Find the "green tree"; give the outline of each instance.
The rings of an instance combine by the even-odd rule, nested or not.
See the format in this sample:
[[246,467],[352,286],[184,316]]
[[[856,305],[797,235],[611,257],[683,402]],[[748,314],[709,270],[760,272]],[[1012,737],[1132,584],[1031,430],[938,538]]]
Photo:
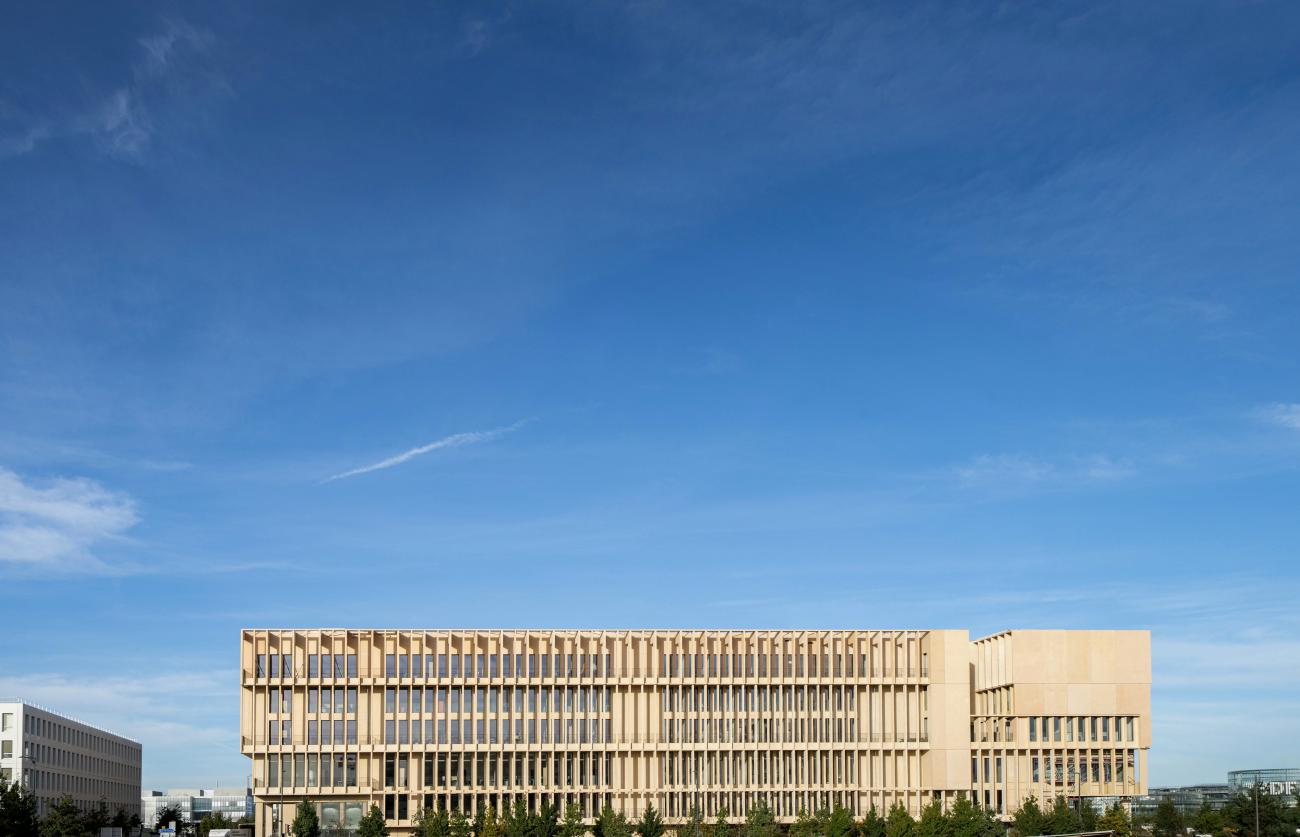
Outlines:
[[445,809],[439,808],[435,809],[423,808],[414,821],[415,829],[417,837],[450,837],[450,818]]
[[1114,837],[1133,837],[1133,824],[1127,812],[1120,803],[1116,802],[1109,807],[1100,818],[1098,824],[1099,830],[1108,830],[1114,832]]
[[1173,802],[1168,796],[1161,800],[1156,809],[1152,823],[1152,837],[1183,837],[1185,827],[1182,816]]
[[235,824],[221,813],[217,812],[206,815],[198,822],[197,830],[200,837],[208,837],[209,832],[213,829],[226,829],[234,827]]
[[642,817],[633,829],[639,837],[661,837],[666,832],[662,818],[652,804],[647,804]]
[[295,837],[320,837],[321,828],[315,805],[306,801],[302,801],[297,804],[294,818],[290,828],[290,833]]
[[788,837],[817,837],[817,829],[818,825],[815,819],[809,815],[806,809],[801,807],[797,813],[795,822],[789,826],[788,833]]
[[885,820],[880,815],[873,804],[863,819],[858,825],[857,829],[859,837],[885,837]]
[[854,837],[855,826],[851,812],[842,805],[836,804],[832,810],[828,819],[825,832],[825,837]]
[[1012,818],[1013,827],[1018,837],[1033,837],[1047,833],[1047,819],[1038,804],[1036,797],[1031,794],[1023,802]]
[[728,821],[729,812],[725,806],[719,809],[714,823],[711,828],[709,837],[731,837],[732,829]]
[[527,806],[523,799],[517,799],[514,806],[501,821],[501,828],[503,837],[531,837],[537,826],[537,819],[532,813],[528,811]]
[[[124,807],[119,807],[109,823],[110,826],[122,829],[123,833],[125,834],[139,823],[139,819],[137,815],[129,814]],[[0,828],[0,833],[4,833],[2,828]]]
[[548,803],[543,803],[538,814],[533,819],[532,837],[559,837],[560,831],[558,806]]
[[1227,802],[1222,811],[1226,831],[1237,837],[1255,837],[1256,807],[1258,802],[1259,837],[1295,837],[1295,826],[1288,822],[1288,813],[1281,805],[1278,799],[1263,791],[1262,786],[1258,784],[1250,790],[1239,793]]
[[167,827],[169,823],[176,822],[178,829],[183,828],[185,821],[180,808],[176,805],[168,805],[158,810],[154,826],[155,830]]
[[943,810],[942,804],[938,799],[934,799],[922,809],[921,815],[917,823],[915,833],[919,837],[951,837],[952,823],[950,819]]
[[916,822],[904,806],[896,801],[889,811],[885,821],[885,837],[915,837],[916,829]]
[[588,829],[583,820],[581,809],[577,803],[570,803],[566,808],[563,822],[560,828],[560,837],[581,837],[587,833]]
[[703,823],[703,817],[701,812],[698,807],[692,807],[686,823],[679,830],[679,837],[705,837]]
[[953,803],[948,813],[949,826],[951,837],[984,837],[983,824],[981,813],[965,796],[959,796]]
[[111,822],[106,799],[101,797],[95,806],[83,815],[83,825],[86,833],[97,837],[101,828],[109,826]]
[[741,837],[779,837],[779,828],[771,811],[765,799],[760,798],[750,809],[746,817],[746,821],[741,830]]
[[450,817],[449,832],[450,837],[472,837],[472,827],[470,822],[464,813],[459,810],[455,810]]
[[1224,818],[1220,812],[1212,808],[1208,804],[1203,802],[1200,808],[1191,820],[1190,825],[1195,833],[1215,837],[1224,837]]
[[38,837],[40,829],[37,813],[37,805],[34,794],[19,782],[10,783],[0,780],[0,835],[7,837]]
[[40,837],[84,837],[87,833],[82,815],[80,810],[70,796],[65,794],[52,806],[40,824]]
[[1053,807],[1046,813],[1045,834],[1069,834],[1081,832],[1082,827],[1079,815],[1069,804],[1065,798],[1058,795],[1053,802]]
[[630,837],[632,831],[625,815],[620,812],[616,812],[611,806],[606,805],[601,810],[592,829],[593,837]]
[[1100,819],[1096,809],[1089,800],[1080,799],[1079,815],[1081,830],[1087,832],[1098,831]]
[[358,823],[357,832],[357,837],[388,837],[388,828],[382,812],[377,805],[372,804],[370,808]]

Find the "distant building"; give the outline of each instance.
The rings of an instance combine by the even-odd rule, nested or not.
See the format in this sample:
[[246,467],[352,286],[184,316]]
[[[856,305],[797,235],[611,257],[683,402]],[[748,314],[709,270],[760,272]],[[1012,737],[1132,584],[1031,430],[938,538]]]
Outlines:
[[184,823],[197,823],[209,814],[221,814],[233,822],[253,815],[253,798],[248,788],[216,788],[210,789],[188,788],[162,791],[154,790],[142,796],[140,802],[142,821],[146,828],[155,828],[159,811],[172,806],[179,808]]
[[52,804],[65,795],[69,796],[82,811],[91,811],[104,799],[111,816],[120,808],[131,814],[140,814],[141,747],[139,743],[15,698],[0,699],[0,779],[25,785],[35,795],[39,815],[44,816]]
[[1168,799],[1185,815],[1195,813],[1204,805],[1217,809],[1224,807],[1231,798],[1239,793],[1249,792],[1257,783],[1262,786],[1264,793],[1276,797],[1283,806],[1295,806],[1296,795],[1300,790],[1300,768],[1276,768],[1230,771],[1227,784],[1210,784],[1176,787],[1153,788],[1145,795],[1133,798],[1131,809],[1134,815],[1152,814],[1163,800]]
[[1296,805],[1296,795],[1300,790],[1300,768],[1274,768],[1270,769],[1236,770],[1228,773],[1228,784],[1234,792],[1247,792],[1258,783],[1266,794],[1279,798],[1284,805],[1291,806]]
[[1203,805],[1207,805],[1212,809],[1222,808],[1235,793],[1228,785],[1218,784],[1206,784],[1191,786],[1156,788],[1151,788],[1148,794],[1134,798],[1132,804],[1132,814],[1137,815],[1152,815],[1163,800],[1170,799],[1182,815],[1192,815],[1201,809]]

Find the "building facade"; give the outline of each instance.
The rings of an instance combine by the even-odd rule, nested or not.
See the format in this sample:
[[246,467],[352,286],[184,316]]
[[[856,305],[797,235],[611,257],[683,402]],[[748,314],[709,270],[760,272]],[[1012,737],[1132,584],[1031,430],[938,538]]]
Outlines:
[[144,794],[140,800],[141,818],[146,828],[154,829],[157,825],[158,812],[173,806],[180,810],[182,819],[187,823],[196,824],[209,814],[219,814],[234,822],[253,816],[254,807],[251,788],[216,788],[212,789],[188,788],[161,791],[155,790]]
[[84,811],[93,810],[103,799],[112,815],[120,808],[131,814],[140,814],[141,746],[136,742],[15,698],[0,700],[0,779],[25,784],[36,796],[39,815],[44,816],[52,805],[66,794]]
[[607,804],[634,817],[650,802],[671,822],[682,822],[695,807],[708,819],[724,808],[737,821],[761,798],[781,821],[792,822],[799,810],[844,805],[857,816],[901,802],[915,812],[932,799],[950,801],[962,794],[1005,814],[1027,796],[1136,796],[1145,792],[1146,754],[1150,744],[1150,640],[1146,631],[1010,631],[971,642],[965,630],[764,631],[338,630],[243,630],[241,637],[241,748],[251,758],[258,835],[283,834],[297,801],[316,802],[325,830],[351,830],[371,803],[379,805],[395,833],[407,831],[421,807],[466,811],[576,802],[589,819]]
[[1250,792],[1257,783],[1264,793],[1277,797],[1283,805],[1294,806],[1298,804],[1297,796],[1300,792],[1300,768],[1271,768],[1232,771],[1228,773],[1228,785],[1235,792]]
[[1130,811],[1134,816],[1150,816],[1154,814],[1160,803],[1166,800],[1171,801],[1179,812],[1185,816],[1189,817],[1197,813],[1204,805],[1216,810],[1224,807],[1235,793],[1228,785],[1218,784],[1157,788],[1151,788],[1148,794],[1131,800]]

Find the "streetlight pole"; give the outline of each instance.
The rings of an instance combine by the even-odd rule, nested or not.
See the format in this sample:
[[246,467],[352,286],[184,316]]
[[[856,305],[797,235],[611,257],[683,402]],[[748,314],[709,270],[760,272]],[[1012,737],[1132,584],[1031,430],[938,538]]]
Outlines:
[[1260,837],[1259,806],[1259,799],[1262,789],[1262,783],[1257,780],[1254,790],[1255,813],[1255,837]]

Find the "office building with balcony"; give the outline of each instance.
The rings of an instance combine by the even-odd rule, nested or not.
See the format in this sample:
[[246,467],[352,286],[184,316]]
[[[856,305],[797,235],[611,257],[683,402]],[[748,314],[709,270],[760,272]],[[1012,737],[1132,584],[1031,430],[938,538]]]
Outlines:
[[111,815],[121,808],[131,815],[140,813],[141,744],[16,698],[0,700],[0,779],[25,785],[35,795],[39,815],[44,816],[52,805],[65,795],[70,796],[82,811],[92,811],[103,799]]
[[394,833],[408,833],[420,808],[474,811],[577,803],[589,819],[607,804],[634,817],[652,802],[670,822],[683,822],[693,808],[709,819],[724,809],[737,821],[761,799],[782,822],[792,822],[799,810],[844,805],[857,816],[901,802],[914,812],[934,798],[947,803],[963,795],[1006,815],[1025,797],[1142,795],[1150,733],[1150,638],[1146,631],[1011,631],[971,641],[963,630],[679,631],[257,629],[241,633],[241,747],[251,761],[258,834],[283,834],[299,800],[318,804],[324,829],[350,830],[372,803],[380,807]]

